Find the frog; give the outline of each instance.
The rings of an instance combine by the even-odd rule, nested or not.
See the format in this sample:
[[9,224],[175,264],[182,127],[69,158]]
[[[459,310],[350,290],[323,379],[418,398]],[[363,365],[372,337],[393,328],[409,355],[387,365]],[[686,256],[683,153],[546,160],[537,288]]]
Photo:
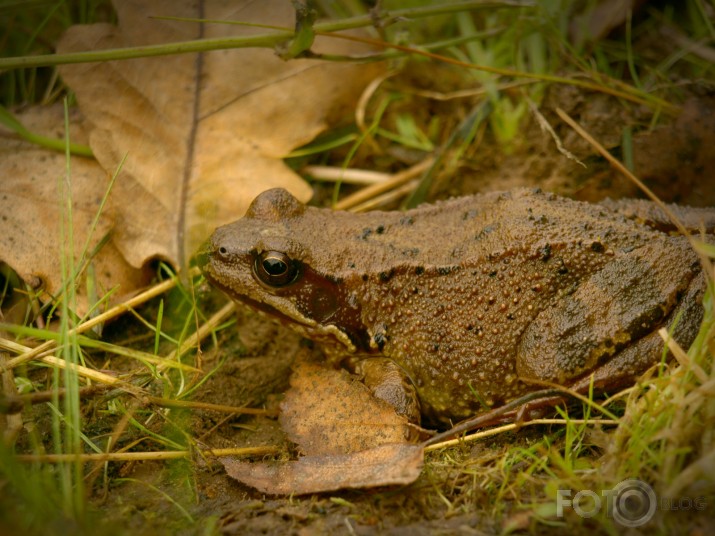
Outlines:
[[[653,202],[628,200],[585,203],[537,189],[525,188],[453,198],[401,211],[346,212],[305,205],[283,189],[270,189],[257,196],[241,219],[217,228],[205,245],[199,263],[207,280],[228,296],[278,320],[320,345],[330,366],[342,366],[359,376],[377,397],[383,399],[412,422],[447,425],[554,384],[571,389],[613,389],[631,384],[647,369],[662,360],[664,342],[657,331],[664,326],[685,349],[694,340],[702,319],[706,275],[688,237],[674,232],[665,214]],[[689,227],[710,240],[715,226],[715,209],[671,206]]]

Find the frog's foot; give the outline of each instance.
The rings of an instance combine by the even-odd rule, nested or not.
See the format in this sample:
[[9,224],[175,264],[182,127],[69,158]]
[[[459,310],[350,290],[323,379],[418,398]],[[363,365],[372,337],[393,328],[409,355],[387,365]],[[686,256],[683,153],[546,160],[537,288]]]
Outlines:
[[375,397],[383,400],[395,408],[397,413],[406,417],[412,423],[420,425],[420,406],[416,391],[414,386],[403,369],[391,359],[383,357],[353,357],[347,365],[357,374],[362,377],[364,383],[372,392]]

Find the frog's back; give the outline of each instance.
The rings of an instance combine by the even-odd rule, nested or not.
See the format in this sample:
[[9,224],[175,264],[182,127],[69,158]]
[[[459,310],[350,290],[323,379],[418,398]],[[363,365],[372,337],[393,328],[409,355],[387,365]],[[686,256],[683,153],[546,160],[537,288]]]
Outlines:
[[455,199],[403,213],[409,224],[406,229],[396,229],[384,220],[380,231],[366,241],[417,253],[403,262],[394,262],[391,272],[369,273],[361,300],[364,321],[374,341],[381,341],[380,350],[403,366],[417,387],[427,412],[433,415],[468,416],[478,407],[472,390],[477,390],[482,402],[495,406],[534,388],[520,381],[515,357],[523,334],[542,312],[557,305],[606,266],[647,244],[649,248],[668,250],[672,245],[687,272],[698,260],[686,243],[599,205],[583,203],[531,190],[516,191]]
[[381,267],[391,260],[420,265],[446,268],[473,263],[480,263],[482,259],[507,256],[527,245],[531,255],[543,256],[545,251],[571,244],[587,244],[594,248],[621,247],[632,247],[654,231],[646,226],[638,224],[601,206],[570,200],[536,190],[518,189],[511,191],[458,198],[421,207],[403,213],[385,212],[367,213],[348,239],[360,243],[361,248],[347,242],[344,247],[346,253],[370,249],[372,255],[364,256],[354,264],[371,272],[370,262],[375,259],[375,267]]

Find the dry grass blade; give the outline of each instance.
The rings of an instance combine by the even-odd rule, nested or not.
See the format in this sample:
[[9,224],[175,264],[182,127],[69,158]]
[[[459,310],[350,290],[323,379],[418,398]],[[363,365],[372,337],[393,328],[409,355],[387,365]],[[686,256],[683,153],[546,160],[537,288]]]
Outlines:
[[[96,453],[75,455],[71,454],[18,455],[15,459],[25,462],[38,462],[51,463],[74,462],[136,461],[141,461],[178,459],[191,457],[196,451],[179,450],[175,451]],[[270,446],[200,450],[197,452],[203,456],[219,457],[224,456],[260,456],[279,453],[278,447]]]
[[708,273],[712,273],[712,264],[709,258],[703,255],[693,243],[691,234],[668,206],[659,199],[652,190],[639,179],[618,160],[614,157],[594,138],[563,110],[557,107],[556,111],[560,118],[566,122],[566,123],[595,149],[612,165],[622,174],[639,187],[667,216],[676,228],[680,234],[687,237],[699,257],[704,270]]
[[52,356],[39,357],[39,360],[49,365],[62,369],[68,368],[74,370],[80,376],[102,383],[116,387],[120,387],[125,390],[141,396],[142,391],[136,387],[118,378],[89,368],[81,365],[76,365],[59,358]]
[[[371,98],[383,82],[389,78],[396,75],[396,71],[392,70],[382,74],[371,81],[362,92],[357,104],[355,114],[355,121],[358,128],[362,133],[368,133],[368,128],[365,119],[367,106]],[[369,144],[378,152],[380,152],[379,146],[370,135],[366,139]]]
[[[382,47],[428,58],[441,62],[473,70],[514,78],[524,78],[533,80],[574,86],[611,95],[632,102],[659,108],[669,114],[675,115],[680,111],[678,107],[658,97],[638,91],[628,84],[623,83],[617,80],[609,80],[620,89],[591,81],[554,75],[483,64],[477,64],[463,61],[447,56],[411,47],[369,38],[347,35],[332,35],[332,37],[369,44],[378,47]],[[330,35],[323,32],[316,32],[316,35]],[[608,79],[603,74],[598,77],[603,80]]]
[[[189,372],[202,372],[198,368],[176,361],[169,361],[165,358],[137,350],[111,344],[96,340],[92,340],[87,346],[100,349],[107,352],[140,360],[167,368],[179,369]],[[11,351],[16,354],[26,354],[33,350],[32,348],[7,339],[0,338],[0,348]]]
[[302,171],[316,180],[331,182],[341,182],[351,184],[380,184],[391,179],[391,175],[386,173],[368,170],[356,169],[347,169],[329,166],[312,165],[304,167]]
[[570,160],[571,160],[586,168],[587,166],[572,153],[565,148],[562,141],[535,104],[527,95],[526,101],[539,126],[543,132],[547,133],[553,140],[556,145],[558,151]]
[[673,339],[665,328],[660,328],[658,333],[680,365],[685,369],[693,372],[701,383],[705,383],[708,379],[707,373],[696,363],[691,360],[681,346]]
[[[455,99],[469,98],[488,95],[487,89],[482,87],[454,91],[446,93],[441,92],[415,89],[406,89],[405,93],[419,96],[443,102]],[[497,84],[494,89],[501,92],[534,84],[537,82],[530,80],[525,81],[515,82],[510,83]]]
[[[89,368],[81,365],[77,365],[67,362],[63,359],[50,355],[41,355],[35,358],[48,365],[62,369],[69,368],[75,370],[77,374],[84,377],[107,385],[121,387],[132,392],[138,392],[137,388],[118,378]],[[25,346],[6,339],[0,339],[0,347],[16,352],[26,352],[22,355],[30,354],[33,350]],[[8,361],[8,364],[15,360]],[[56,342],[53,340],[47,342]],[[9,366],[6,368],[13,368]]]
[[702,42],[695,42],[674,28],[666,25],[661,28],[660,31],[664,36],[673,40],[681,48],[692,53],[709,62],[715,63],[715,49],[707,46]]
[[715,450],[712,450],[696,461],[687,467],[676,477],[673,480],[668,487],[664,490],[663,495],[667,497],[676,497],[682,495],[684,489],[705,475],[712,475],[713,469],[715,465]]
[[231,406],[201,402],[189,401],[152,397],[146,397],[150,403],[163,407],[178,408],[185,408],[214,411],[223,413],[238,414],[262,415],[273,416],[277,415],[277,411],[270,411],[263,409]]
[[[164,293],[175,286],[179,280],[178,275],[162,282],[130,299],[123,303],[119,304],[104,312],[69,330],[68,336],[83,333],[140,305],[155,297]],[[5,365],[4,369],[11,369],[35,359],[43,353],[54,348],[57,344],[55,340],[50,340],[19,356],[8,361]],[[189,278],[198,275],[198,269],[193,269],[188,275]]]
[[236,310],[236,304],[231,301],[226,304],[196,331],[185,340],[180,348],[171,352],[165,359],[163,364],[158,367],[161,370],[170,366],[170,363],[178,362],[178,358],[190,350],[197,347],[200,340],[207,336],[219,325]]
[[486,426],[495,422],[500,418],[510,413],[523,407],[527,404],[542,399],[549,399],[554,397],[563,396],[566,392],[562,389],[546,389],[533,392],[511,401],[504,405],[463,421],[445,432],[440,433],[425,441],[423,446],[427,447],[441,442],[447,439],[472,430],[482,426]]
[[608,426],[616,426],[620,424],[620,421],[612,419],[556,419],[542,418],[519,423],[511,423],[458,438],[439,442],[431,445],[425,448],[425,452],[427,452],[458,445],[479,440],[522,428],[526,426],[539,425],[569,425],[584,424]]
[[418,178],[389,191],[365,201],[352,207],[351,210],[354,212],[364,212],[377,209],[391,203],[395,202],[404,197],[410,194],[416,189],[419,184]]
[[334,208],[337,210],[349,210],[360,204],[388,191],[395,189],[408,183],[421,174],[429,169],[434,164],[434,157],[429,157],[407,169],[393,175],[390,180],[382,183],[366,187],[355,193],[344,198],[335,204]]

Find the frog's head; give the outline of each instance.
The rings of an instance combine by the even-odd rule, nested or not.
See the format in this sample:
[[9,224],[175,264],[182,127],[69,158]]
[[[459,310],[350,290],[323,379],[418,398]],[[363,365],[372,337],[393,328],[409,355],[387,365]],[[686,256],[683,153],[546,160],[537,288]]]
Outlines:
[[360,316],[359,306],[348,297],[348,291],[342,281],[317,268],[321,264],[321,253],[312,251],[321,246],[319,221],[304,221],[307,208],[283,189],[273,189],[262,193],[253,202],[243,218],[217,229],[205,245],[200,257],[201,269],[209,281],[232,298],[246,303],[279,319],[310,338],[330,342],[336,341],[352,351],[363,345],[366,335]]

